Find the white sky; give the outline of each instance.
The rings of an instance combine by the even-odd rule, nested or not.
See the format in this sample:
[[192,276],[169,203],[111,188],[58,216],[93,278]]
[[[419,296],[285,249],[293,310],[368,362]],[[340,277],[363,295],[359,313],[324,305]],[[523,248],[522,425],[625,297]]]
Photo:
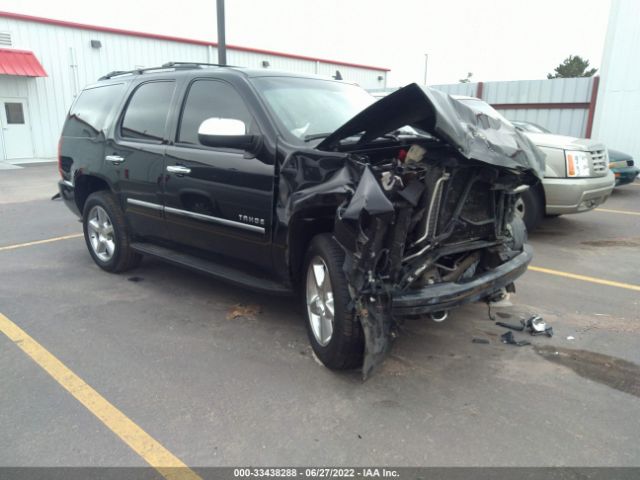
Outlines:
[[[428,84],[452,83],[472,72],[474,81],[529,79],[546,78],[546,74],[571,53],[589,58],[592,66],[600,66],[610,4],[610,0],[396,0],[392,1],[356,0],[226,0],[227,43],[391,68],[387,86],[403,85],[413,81],[422,82],[424,73],[424,54],[428,52]],[[109,0],[102,2],[71,0],[2,0],[1,10],[78,22],[214,41],[216,37],[216,0]]]

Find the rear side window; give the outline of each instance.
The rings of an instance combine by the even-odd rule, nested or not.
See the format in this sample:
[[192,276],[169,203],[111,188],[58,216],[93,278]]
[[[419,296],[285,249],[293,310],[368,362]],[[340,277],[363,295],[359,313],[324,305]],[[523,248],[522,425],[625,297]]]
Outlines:
[[241,120],[245,123],[247,133],[255,133],[255,127],[252,117],[241,96],[231,85],[220,81],[212,80],[195,80],[189,89],[182,113],[178,138],[179,142],[199,145],[198,134],[198,129],[201,123],[208,118],[215,117]]
[[79,97],[72,107],[63,129],[63,135],[71,137],[95,137],[107,127],[107,122],[110,116],[116,108],[124,90],[124,84],[112,84],[88,89],[81,92]]
[[165,81],[145,83],[141,85],[134,91],[126,109],[122,122],[120,133],[122,137],[136,139],[140,139],[152,141],[161,141],[164,136],[166,122],[174,89],[175,83]]

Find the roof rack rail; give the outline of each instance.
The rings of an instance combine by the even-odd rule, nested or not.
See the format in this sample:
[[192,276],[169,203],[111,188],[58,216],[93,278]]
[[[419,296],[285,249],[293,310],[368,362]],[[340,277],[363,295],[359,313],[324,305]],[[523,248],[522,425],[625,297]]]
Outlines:
[[135,69],[127,71],[112,71],[99,78],[98,81],[110,79],[117,76],[126,75],[142,74],[146,72],[153,71],[172,69],[176,70],[181,69],[189,69],[202,68],[202,66],[229,67],[236,67],[232,65],[224,65],[211,63],[197,62],[168,62],[160,66]]
[[200,62],[175,62],[171,61],[173,62],[168,62],[162,65],[163,68],[191,68],[205,66],[228,67],[239,68],[233,65],[223,64],[210,63]]

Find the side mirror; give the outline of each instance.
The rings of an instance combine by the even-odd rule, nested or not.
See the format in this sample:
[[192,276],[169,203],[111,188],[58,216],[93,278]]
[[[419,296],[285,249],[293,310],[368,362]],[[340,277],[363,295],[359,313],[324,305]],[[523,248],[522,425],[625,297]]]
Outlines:
[[246,134],[246,125],[242,120],[226,118],[208,118],[202,122],[198,130],[198,136],[199,142],[203,145],[213,147],[233,148],[240,149],[251,152],[255,152],[259,144],[259,135]]

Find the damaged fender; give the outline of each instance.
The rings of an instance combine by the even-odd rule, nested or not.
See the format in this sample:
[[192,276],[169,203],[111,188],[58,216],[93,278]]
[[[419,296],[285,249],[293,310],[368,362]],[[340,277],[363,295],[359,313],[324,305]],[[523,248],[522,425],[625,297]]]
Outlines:
[[[299,218],[312,222],[319,217],[332,222],[334,238],[346,253],[343,268],[352,299],[349,307],[362,328],[365,339],[363,375],[366,379],[386,356],[398,327],[396,310],[421,314],[443,310],[491,296],[524,272],[531,256],[522,222],[514,216],[516,198],[523,185],[536,183],[544,171],[544,154],[510,124],[478,112],[442,93],[412,84],[374,103],[327,137],[316,147],[291,153],[281,165],[277,207],[280,224]],[[408,125],[420,132],[408,141],[387,134]],[[400,303],[394,310],[394,297]],[[286,244],[293,245],[293,237]]]

